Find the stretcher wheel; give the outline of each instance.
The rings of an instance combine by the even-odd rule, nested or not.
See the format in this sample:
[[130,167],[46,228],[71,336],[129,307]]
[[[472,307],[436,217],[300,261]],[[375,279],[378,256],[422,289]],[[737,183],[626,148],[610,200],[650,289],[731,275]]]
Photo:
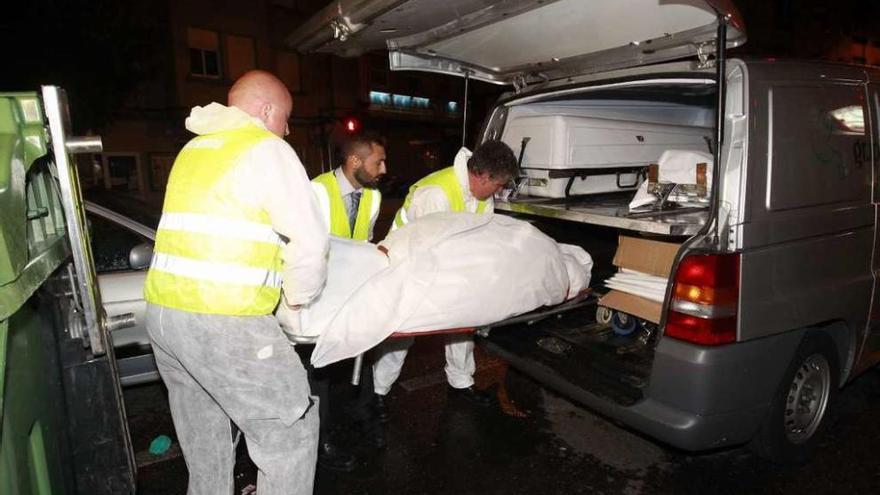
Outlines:
[[606,325],[610,324],[611,322],[613,312],[610,308],[603,306],[597,306],[596,315],[596,321],[601,324]]
[[622,312],[614,311],[611,320],[611,327],[615,334],[622,336],[628,336],[634,333],[639,327],[637,319],[633,316]]

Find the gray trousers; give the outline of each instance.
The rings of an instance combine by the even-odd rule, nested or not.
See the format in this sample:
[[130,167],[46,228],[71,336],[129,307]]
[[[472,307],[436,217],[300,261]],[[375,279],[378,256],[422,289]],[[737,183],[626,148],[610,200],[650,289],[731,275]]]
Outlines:
[[[448,383],[451,387],[459,389],[467,388],[474,385],[475,362],[474,357],[474,344],[472,336],[468,334],[447,334],[445,349],[446,362],[445,371]],[[377,357],[372,367],[373,371],[374,392],[379,395],[386,395],[400,375],[409,348],[413,343],[414,337],[388,339],[376,347]]]
[[168,390],[171,413],[189,474],[188,495],[225,495],[234,493],[233,472],[235,457],[230,420],[236,424],[245,437],[249,455],[258,469],[257,491],[259,495],[312,494],[317,456],[318,418],[316,399],[310,397],[306,373],[299,359],[282,332],[274,316],[239,317],[190,313],[148,303],[146,315],[146,327],[151,339],[158,369]]

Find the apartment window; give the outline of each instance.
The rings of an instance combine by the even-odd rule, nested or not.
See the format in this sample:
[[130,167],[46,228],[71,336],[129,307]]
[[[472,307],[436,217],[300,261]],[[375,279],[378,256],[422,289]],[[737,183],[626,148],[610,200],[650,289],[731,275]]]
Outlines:
[[385,92],[373,90],[369,92],[369,98],[371,107],[387,110],[412,111],[424,113],[431,111],[431,100],[428,98],[397,94],[392,94]]
[[248,71],[256,68],[256,63],[255,44],[254,39],[247,36],[225,35],[225,52],[227,63],[228,75],[230,79],[236,79],[243,74]]
[[150,155],[150,185],[152,191],[164,191],[175,159],[175,155],[168,153],[155,153]]
[[108,169],[106,180],[109,189],[126,191],[138,189],[138,174],[137,157],[134,155],[127,155],[118,154],[105,156]]
[[190,73],[195,76],[204,77],[217,78],[221,77],[220,66],[219,43],[219,36],[217,32],[203,29],[193,28],[188,28],[188,43],[190,54]]

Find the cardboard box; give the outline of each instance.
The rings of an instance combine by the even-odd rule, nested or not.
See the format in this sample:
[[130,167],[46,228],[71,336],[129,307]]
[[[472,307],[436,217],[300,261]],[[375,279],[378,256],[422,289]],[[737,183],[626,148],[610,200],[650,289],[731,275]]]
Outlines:
[[654,301],[635,295],[615,290],[611,290],[604,296],[600,299],[599,304],[655,323],[659,323],[662,315],[662,305]]
[[[675,257],[680,247],[678,244],[624,236],[620,236],[618,248],[613,259],[613,264],[619,268],[626,268],[661,277],[670,278],[672,265]],[[612,290],[600,299],[599,304],[659,324],[662,314],[662,304],[639,296],[616,290]]]
[[617,250],[613,259],[613,264],[619,268],[626,268],[661,277],[669,278],[674,259],[680,247],[678,244],[625,236],[620,236]]

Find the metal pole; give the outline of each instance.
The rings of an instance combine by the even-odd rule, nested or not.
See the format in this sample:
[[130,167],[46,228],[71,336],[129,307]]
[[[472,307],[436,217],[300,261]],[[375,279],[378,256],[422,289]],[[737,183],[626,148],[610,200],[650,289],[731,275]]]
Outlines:
[[467,115],[468,105],[469,81],[469,77],[470,71],[465,69],[465,86],[463,106],[463,112],[462,135],[462,147],[464,147],[466,143]]
[[363,361],[363,352],[355,357],[353,367],[351,379],[350,383],[354,386],[359,385],[361,376],[362,365]]
[[710,198],[714,205],[711,209],[707,224],[714,223],[713,242],[716,246],[719,240],[720,216],[721,201],[718,197],[724,132],[726,89],[726,47],[727,25],[728,19],[724,16],[719,14],[716,38],[716,59],[717,99],[716,130],[712,187]]

